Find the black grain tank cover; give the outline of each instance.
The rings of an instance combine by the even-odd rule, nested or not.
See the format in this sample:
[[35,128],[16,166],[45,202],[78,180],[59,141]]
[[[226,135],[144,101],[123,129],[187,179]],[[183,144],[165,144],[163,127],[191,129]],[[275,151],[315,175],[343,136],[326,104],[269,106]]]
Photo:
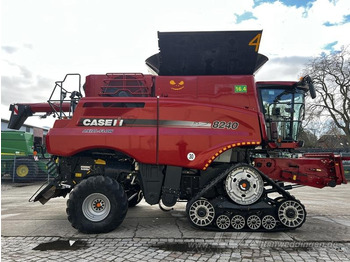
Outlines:
[[258,50],[261,37],[262,31],[215,31],[213,32],[158,32],[159,46],[160,52],[150,57],[146,60],[146,64],[159,75],[253,75],[268,59],[265,55],[258,54]]

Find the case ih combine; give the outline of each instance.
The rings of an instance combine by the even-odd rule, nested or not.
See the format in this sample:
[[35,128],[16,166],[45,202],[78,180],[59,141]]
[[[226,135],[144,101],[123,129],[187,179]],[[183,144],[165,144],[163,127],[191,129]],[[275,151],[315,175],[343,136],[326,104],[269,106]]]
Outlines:
[[[85,94],[83,98],[81,89],[69,93],[64,87],[64,81],[58,82],[48,102],[35,104],[14,104],[9,107],[12,112],[9,128],[19,129],[27,117],[38,113],[55,114],[58,118],[47,136],[47,151],[54,156],[50,164],[57,174],[52,182],[36,195],[34,200],[44,204],[51,198],[70,194],[67,204],[68,218],[74,228],[86,233],[99,233],[113,230],[122,223],[128,208],[137,205],[143,197],[148,204],[171,207],[181,200],[188,201],[186,211],[189,221],[196,227],[206,229],[233,230],[256,230],[267,231],[299,228],[304,222],[307,215],[304,206],[286,190],[302,185],[320,188],[346,183],[341,157],[333,154],[298,154],[296,150],[304,144],[297,139],[304,114],[304,99],[308,92],[314,99],[315,93],[311,78],[306,76],[298,82],[255,82],[253,74],[269,59],[258,53],[262,31],[227,31],[223,32],[204,32],[158,33],[160,52],[147,59],[146,64],[156,73],[151,75],[123,73],[87,76],[83,87]],[[53,100],[55,91],[59,93],[59,99]]]

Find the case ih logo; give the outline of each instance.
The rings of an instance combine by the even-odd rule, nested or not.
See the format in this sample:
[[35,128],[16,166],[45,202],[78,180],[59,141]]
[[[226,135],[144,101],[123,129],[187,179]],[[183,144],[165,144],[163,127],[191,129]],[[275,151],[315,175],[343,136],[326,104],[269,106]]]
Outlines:
[[116,119],[95,118],[94,118],[81,118],[78,124],[80,126],[110,126],[108,127],[115,126],[122,126],[123,124],[123,119],[120,118]]

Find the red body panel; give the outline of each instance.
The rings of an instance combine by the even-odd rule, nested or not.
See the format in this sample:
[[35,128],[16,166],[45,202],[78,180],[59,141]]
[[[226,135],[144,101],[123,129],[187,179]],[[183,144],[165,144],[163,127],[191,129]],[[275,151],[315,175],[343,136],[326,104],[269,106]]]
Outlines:
[[[108,148],[122,152],[144,163],[170,165],[201,169],[206,168],[211,161],[222,152],[238,144],[243,145],[260,144],[262,140],[256,91],[253,76],[194,76],[172,77],[164,76],[155,78],[155,97],[88,97],[80,100],[72,119],[61,124],[61,120],[57,120],[55,125],[48,134],[48,150],[52,155],[70,156],[80,152],[94,148]],[[105,76],[89,76],[85,87],[104,81]],[[118,126],[97,126],[100,119],[106,119],[110,122],[119,121]],[[84,126],[87,122],[91,125],[91,119],[96,119],[92,126]],[[242,90],[237,90],[237,85],[246,88]],[[191,153],[194,158],[187,156]]]
[[[156,163],[156,125],[152,126],[137,126],[133,125],[113,126],[80,126],[79,123],[82,118],[109,119],[115,119],[122,118],[123,120],[140,119],[151,119],[156,120],[157,114],[157,103],[156,98],[149,98],[83,98],[81,99],[71,120],[63,120],[65,125],[60,124],[61,120],[57,120],[54,126],[47,135],[48,151],[51,154],[63,156],[70,156],[86,150],[102,148],[117,150],[139,160],[143,160],[146,163]],[[145,102],[144,108],[128,108],[105,106],[108,102],[112,103],[119,102]]]
[[[261,141],[260,130],[257,114],[256,112],[233,107],[217,107],[206,104],[190,102],[191,101],[182,101],[170,99],[160,99],[159,114],[161,120],[167,120],[172,124],[159,126],[159,164],[175,165],[201,169],[213,155],[223,148],[235,143],[251,141]],[[222,121],[235,123],[239,124],[236,130],[227,128],[217,129],[212,128],[214,121]],[[192,161],[187,158],[188,153],[194,153],[196,158]],[[182,125],[181,121],[189,121]]]
[[335,186],[343,183],[347,183],[343,170],[341,157],[333,154],[306,154],[301,158],[258,158],[254,159],[255,165],[258,169],[271,178],[277,180],[295,183],[321,188],[328,186]]

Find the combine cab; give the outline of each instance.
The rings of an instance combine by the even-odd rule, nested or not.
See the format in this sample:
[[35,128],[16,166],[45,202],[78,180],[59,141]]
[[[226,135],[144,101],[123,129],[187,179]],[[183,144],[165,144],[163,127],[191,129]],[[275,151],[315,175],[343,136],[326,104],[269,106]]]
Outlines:
[[99,233],[114,230],[123,220],[128,209],[138,204],[144,196],[146,203],[170,207],[180,200],[188,200],[186,211],[190,223],[198,228],[222,230],[267,231],[293,229],[300,227],[305,222],[306,214],[304,206],[287,191],[296,186],[304,185],[321,188],[346,183],[341,157],[333,154],[309,154],[301,156],[296,150],[304,144],[297,139],[304,114],[304,99],[308,92],[314,98],[315,94],[311,78],[306,76],[298,82],[255,82],[253,74],[269,59],[258,53],[262,31],[230,31],[226,32],[202,32],[158,33],[160,52],[147,59],[146,64],[156,73],[152,75],[134,74],[87,75],[84,87],[85,96],[81,96],[80,83],[77,91],[69,92],[64,88],[64,81],[56,83],[55,92],[59,93],[60,100],[49,99],[48,103],[11,105],[12,115],[9,128],[19,128],[27,117],[37,113],[54,114],[59,118],[47,136],[47,150],[53,157],[50,165],[57,170],[56,178],[33,199],[44,204],[51,198],[70,194],[67,204],[68,218],[74,228],[87,233]]

